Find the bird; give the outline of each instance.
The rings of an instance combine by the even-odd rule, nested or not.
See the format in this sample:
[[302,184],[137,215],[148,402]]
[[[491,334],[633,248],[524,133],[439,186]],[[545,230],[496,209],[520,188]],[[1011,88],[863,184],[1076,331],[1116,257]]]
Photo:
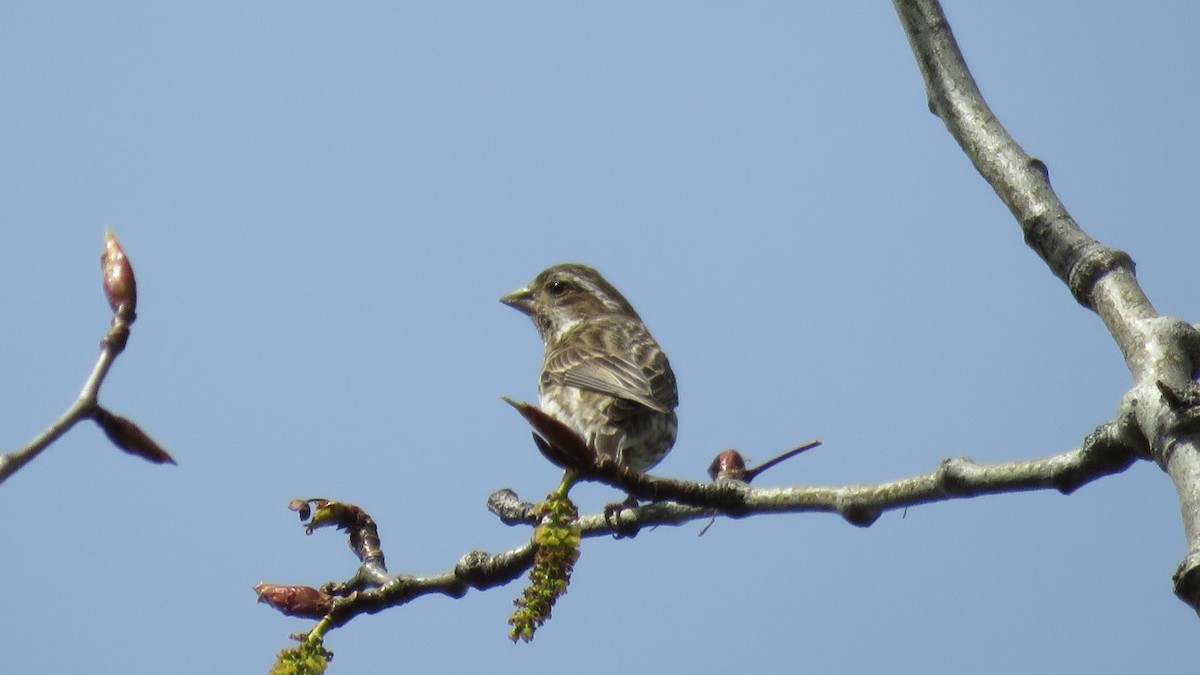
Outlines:
[[644,473],[659,463],[671,449],[676,439],[678,395],[676,379],[667,357],[629,301],[596,270],[583,264],[565,263],[546,268],[527,285],[502,296],[499,301],[530,316],[545,346],[538,382],[539,407],[573,430],[600,455],[610,457],[624,467]]

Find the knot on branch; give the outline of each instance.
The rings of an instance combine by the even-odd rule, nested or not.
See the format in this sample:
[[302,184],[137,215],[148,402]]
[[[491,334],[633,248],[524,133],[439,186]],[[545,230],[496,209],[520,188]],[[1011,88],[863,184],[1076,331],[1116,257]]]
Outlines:
[[1029,168],[1038,173],[1042,180],[1048,184],[1050,181],[1049,170],[1047,165],[1043,161],[1036,157],[1029,157],[1027,160],[1027,164]]
[[1086,436],[1079,450],[1076,461],[1063,465],[1062,469],[1053,474],[1051,484],[1064,495],[1069,495],[1081,486],[1102,476],[1122,472],[1142,456],[1148,457],[1148,445],[1137,430],[1136,421],[1131,416],[1121,421],[1107,422],[1098,426]]
[[496,558],[486,551],[471,551],[466,555],[462,556],[454,566],[454,574],[456,578],[474,589],[485,589],[496,584]]
[[475,550],[467,553],[461,557],[454,567],[454,576],[472,587],[479,587],[488,580],[488,570],[491,566],[493,556],[483,551]]
[[1200,613],[1200,550],[1191,549],[1180,563],[1172,577],[1175,595]]
[[487,500],[487,509],[499,517],[502,522],[508,525],[536,524],[537,520],[535,504],[521,500],[513,490],[507,488],[503,488],[491,494]]
[[979,465],[968,457],[946,458],[941,463],[936,473],[936,482],[946,495],[963,496],[974,494],[975,490],[972,484],[978,481],[978,475],[981,469]]
[[1080,246],[1071,251],[1071,257],[1068,261],[1066,282],[1077,302],[1090,309],[1094,309],[1091,299],[1091,292],[1096,282],[1105,275],[1117,269],[1127,269],[1131,276],[1135,274],[1135,263],[1127,253],[1121,250],[1104,246],[1090,239],[1086,245]]
[[1023,219],[1021,223],[1026,243],[1045,260],[1052,272],[1066,283],[1077,301],[1083,306],[1095,310],[1090,296],[1095,283],[1107,273],[1120,269],[1127,269],[1132,276],[1135,270],[1134,262],[1126,252],[1102,245],[1082,231],[1060,203],[1035,215]]
[[498,555],[476,550],[463,555],[456,564],[453,573],[456,578],[467,586],[481,590],[505,584],[519,577],[532,563],[537,547],[531,544],[524,547]]
[[1200,430],[1200,384],[1192,380],[1179,384],[1169,384],[1161,379],[1155,382],[1158,391],[1171,412],[1171,416],[1165,432],[1174,435],[1194,433]]
[[869,527],[881,516],[882,510],[875,506],[868,506],[855,497],[860,494],[859,490],[852,488],[842,488],[837,491],[834,497],[834,509],[849,523],[858,527]]
[[841,515],[846,521],[855,526],[864,528],[873,525],[883,513],[878,509],[868,507],[856,504],[851,504],[839,510]]

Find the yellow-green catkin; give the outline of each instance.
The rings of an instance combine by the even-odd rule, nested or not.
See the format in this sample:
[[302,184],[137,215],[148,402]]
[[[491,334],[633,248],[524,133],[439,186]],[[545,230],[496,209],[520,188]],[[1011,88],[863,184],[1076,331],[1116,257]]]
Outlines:
[[564,489],[550,494],[538,508],[540,520],[534,535],[538,548],[529,576],[530,582],[522,596],[514,601],[516,608],[508,622],[512,627],[509,637],[514,641],[531,641],[537,628],[550,618],[552,608],[558,597],[566,593],[573,567],[578,558],[581,535],[577,521],[578,510],[567,496]]
[[318,639],[309,639],[292,648],[281,650],[276,661],[268,675],[321,675],[325,673],[333,653],[324,648],[322,640]]

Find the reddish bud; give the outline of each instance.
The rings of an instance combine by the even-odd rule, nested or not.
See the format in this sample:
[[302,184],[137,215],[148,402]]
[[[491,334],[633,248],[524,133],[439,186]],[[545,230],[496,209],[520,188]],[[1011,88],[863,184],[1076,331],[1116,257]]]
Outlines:
[[126,418],[113,414],[105,409],[98,407],[93,414],[93,418],[107,436],[118,448],[156,464],[168,463],[172,464],[176,463],[166,450],[160,446],[133,422]]
[[254,587],[259,602],[266,603],[284,614],[303,618],[320,619],[332,610],[334,597],[313,587],[293,585],[280,585],[261,583]]
[[737,450],[730,449],[719,453],[710,465],[708,472],[712,480],[731,480],[746,481],[746,461]]
[[136,282],[131,264],[110,228],[105,235],[105,249],[100,258],[103,277],[103,289],[107,300],[114,313],[126,312],[131,313],[135,310],[137,299]]
[[738,451],[731,449],[721,452],[710,465],[708,472],[712,480],[737,480],[749,483],[761,473],[774,466],[803,452],[821,445],[821,441],[814,440],[781,454],[752,469],[747,469],[745,459]]
[[555,465],[565,469],[585,469],[595,465],[596,455],[593,449],[572,429],[560,421],[535,406],[506,397],[500,397],[506,402],[513,406],[529,423],[533,429],[535,443],[544,456]]

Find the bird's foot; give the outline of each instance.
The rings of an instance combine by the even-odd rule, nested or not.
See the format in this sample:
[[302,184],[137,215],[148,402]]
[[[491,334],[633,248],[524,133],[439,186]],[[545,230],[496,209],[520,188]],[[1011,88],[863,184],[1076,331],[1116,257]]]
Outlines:
[[612,529],[614,538],[634,538],[640,530],[640,526],[636,520],[622,520],[621,515],[622,511],[636,509],[639,503],[636,498],[631,495],[623,501],[605,505],[603,512],[606,524]]

